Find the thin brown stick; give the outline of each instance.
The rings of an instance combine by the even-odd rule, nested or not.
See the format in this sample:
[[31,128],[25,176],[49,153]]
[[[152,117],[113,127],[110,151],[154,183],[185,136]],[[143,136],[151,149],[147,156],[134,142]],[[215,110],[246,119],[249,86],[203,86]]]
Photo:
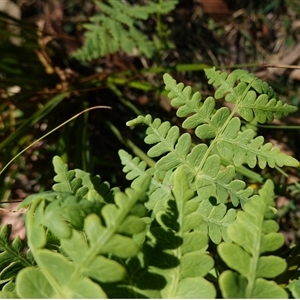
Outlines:
[[267,68],[278,68],[293,69],[300,69],[300,66],[298,65],[294,65],[278,64],[263,64],[262,67]]

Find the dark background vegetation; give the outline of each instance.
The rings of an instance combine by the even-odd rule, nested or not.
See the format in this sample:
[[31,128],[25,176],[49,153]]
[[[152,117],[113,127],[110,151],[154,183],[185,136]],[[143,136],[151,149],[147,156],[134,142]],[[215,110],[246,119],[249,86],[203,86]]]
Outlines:
[[[175,10],[159,19],[155,15],[137,25],[156,43],[156,51],[151,59],[134,52],[128,55],[121,51],[90,61],[81,62],[71,57],[74,51],[81,47],[84,41],[84,23],[99,10],[93,0],[14,0],[19,8],[20,18],[17,22],[19,31],[9,28],[10,17],[2,12],[0,16],[0,162],[1,168],[20,151],[47,132],[86,108],[98,105],[110,106],[111,110],[101,109],[90,111],[51,134],[28,150],[11,164],[1,175],[0,195],[3,202],[21,200],[31,193],[51,188],[53,174],[52,161],[53,155],[59,155],[67,162],[70,168],[81,168],[94,174],[98,174],[113,185],[124,187],[129,184],[124,177],[117,152],[121,147],[134,154],[137,149],[147,152],[147,147],[143,142],[144,128],[130,129],[124,124],[139,113],[147,113],[180,126],[182,121],[178,119],[163,91],[162,74],[167,71],[177,80],[198,90],[205,96],[213,95],[213,89],[207,85],[203,70],[205,66],[215,66],[228,71],[235,68],[242,68],[254,73],[273,87],[283,100],[298,107],[300,100],[300,70],[283,68],[265,68],[264,64],[298,65],[300,60],[300,8],[298,0],[267,0],[263,1],[225,0],[179,0]],[[261,173],[266,178],[272,178],[276,184],[277,201],[281,227],[289,243],[300,235],[299,193],[292,184],[292,179],[298,181],[299,170],[285,169],[289,176],[288,180],[275,170],[267,169]],[[288,127],[300,125],[299,112],[279,121],[274,121],[278,129],[260,127],[257,132],[287,153],[299,159],[299,129]],[[127,1],[132,4],[148,4],[147,0]],[[8,210],[3,210],[2,215],[3,222],[7,222]],[[158,30],[158,21],[162,28]],[[67,96],[61,97],[65,91]]]

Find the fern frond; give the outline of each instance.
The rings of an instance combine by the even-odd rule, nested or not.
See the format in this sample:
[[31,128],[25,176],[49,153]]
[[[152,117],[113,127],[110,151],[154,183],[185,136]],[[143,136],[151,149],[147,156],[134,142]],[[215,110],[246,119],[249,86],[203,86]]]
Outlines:
[[[115,194],[115,204],[106,204],[101,210],[101,218],[95,214],[89,214],[84,221],[84,235],[79,231],[73,229],[69,226],[67,231],[66,227],[70,221],[64,216],[61,219],[57,218],[50,223],[49,217],[46,215],[47,211],[55,216],[58,214],[53,203],[62,201],[54,201],[48,204],[43,200],[38,198],[33,202],[27,215],[28,233],[28,243],[40,269],[29,267],[20,272],[17,281],[17,292],[20,297],[31,298],[41,297],[54,298],[76,298],[80,297],[89,298],[107,297],[100,285],[94,283],[91,279],[103,282],[119,281],[125,277],[126,271],[122,265],[115,260],[106,258],[104,255],[126,258],[136,255],[140,247],[129,236],[145,229],[145,222],[139,217],[135,215],[135,207],[138,201],[145,201],[145,193],[148,187],[150,178],[146,175],[141,177],[133,183],[131,188],[126,189],[125,193],[119,192]],[[46,231],[46,227],[56,233],[60,238],[63,251],[68,257],[62,254],[43,249]],[[39,227],[39,237],[33,235]],[[64,234],[69,230],[71,234]],[[74,201],[75,196],[71,195]]]
[[160,169],[165,171],[173,169],[179,165],[186,164],[192,168],[194,167],[188,163],[186,159],[187,154],[191,151],[192,144],[190,135],[186,133],[179,137],[179,128],[176,126],[171,126],[168,121],[162,123],[160,119],[156,119],[152,121],[152,117],[149,115],[144,116],[146,117],[140,116],[135,119],[127,122],[128,127],[134,125],[141,123],[145,124],[149,127],[146,132],[145,142],[148,144],[157,144],[150,148],[147,154],[151,157],[156,157],[171,152],[156,163],[156,168]]
[[[274,115],[277,119],[296,111],[297,107],[284,103],[278,99],[273,89],[264,82],[256,77],[255,75],[242,70],[234,71],[229,75],[224,72],[218,71],[214,68],[204,70],[209,81],[208,83],[218,88],[215,92],[215,98],[218,99],[225,97],[225,101],[236,103],[236,108],[235,108],[244,119],[249,122],[255,118],[258,122],[263,123],[274,120]],[[257,93],[261,94],[258,97]]]
[[121,149],[118,153],[121,160],[121,162],[124,167],[123,166],[123,171],[126,175],[126,179],[131,180],[136,179],[136,178],[141,176],[142,175],[146,172],[150,175],[152,175],[153,169],[151,168],[147,170],[147,164],[145,161],[141,161],[141,159],[137,157],[134,157],[125,151]]
[[178,109],[176,113],[178,117],[187,117],[184,121],[181,127],[188,129],[196,128],[196,135],[203,139],[210,139],[215,137],[230,115],[230,112],[228,108],[224,107],[215,112],[215,101],[212,97],[208,97],[205,101],[201,102],[202,98],[201,94],[197,92],[193,94],[190,86],[184,87],[183,83],[177,83],[169,74],[164,74],[165,89],[169,91],[168,96],[171,100],[171,104]]
[[212,268],[214,263],[212,258],[205,252],[208,246],[208,242],[207,235],[193,230],[201,223],[201,217],[197,212],[198,203],[190,198],[194,196],[194,191],[190,189],[187,175],[182,167],[178,167],[174,174],[173,185],[172,192],[175,200],[170,200],[165,204],[165,208],[156,215],[157,224],[150,228],[151,235],[149,243],[144,247],[146,263],[150,263],[150,270],[157,274],[161,274],[166,280],[166,285],[161,291],[161,298],[215,298],[216,292],[212,284],[203,278]]
[[76,178],[75,174],[75,170],[72,170],[68,171],[68,167],[66,163],[64,163],[60,157],[56,156],[53,159],[53,164],[56,175],[57,174],[54,178],[54,181],[58,183],[53,185],[53,190],[57,192],[68,192],[75,195],[78,192],[81,196],[87,193],[89,191],[85,188],[82,188],[82,181],[80,178]]
[[53,159],[54,169],[57,175],[54,177],[54,181],[58,183],[53,185],[53,189],[55,192],[70,193],[79,197],[85,199],[92,201],[111,202],[113,197],[113,194],[118,191],[118,188],[111,189],[108,182],[102,182],[100,176],[91,176],[91,174],[79,169],[72,170],[68,171],[68,166],[62,161],[60,157],[56,156]]
[[[232,161],[235,166],[240,166],[246,162],[252,169],[257,163],[261,168],[265,168],[267,164],[271,167],[287,165],[290,166],[296,166],[300,163],[295,159],[283,153],[269,143],[263,144],[264,140],[262,135],[254,139],[255,133],[252,129],[241,132],[241,121],[231,113],[228,108],[224,107],[215,111],[215,101],[213,97],[209,97],[201,103],[201,96],[198,92],[193,94],[190,87],[184,87],[183,83],[178,83],[167,74],[165,74],[164,79],[166,90],[170,91],[168,95],[171,99],[171,104],[178,108],[177,115],[181,117],[187,117],[183,123],[183,127],[188,129],[195,128],[195,134],[202,139],[210,139],[215,138],[211,146],[212,152],[215,152],[215,145],[217,145],[218,153],[224,158]],[[273,98],[269,100],[269,96],[275,97],[272,88],[267,85],[250,73],[241,70],[232,72],[229,76],[214,69],[206,69],[206,74],[210,79],[209,83],[213,83],[218,88],[216,92],[216,98],[236,96],[236,108],[243,116],[245,109],[253,104],[251,110],[255,114],[248,120],[252,121],[255,115],[257,121],[264,123],[264,122],[273,120],[273,115],[280,118],[283,114],[295,111],[295,107],[284,104],[279,100]],[[261,93],[264,92],[268,93],[257,96],[254,90],[249,91],[250,87]],[[248,97],[244,93],[246,90]],[[237,83],[238,79],[242,82]]]
[[168,199],[170,199],[172,187],[172,180],[173,172],[172,170],[166,171],[168,172],[164,171],[156,170],[156,171],[153,176],[153,178],[151,182],[148,194],[149,194],[149,198],[145,205],[149,210],[153,210],[154,215],[164,207],[165,203]]
[[137,20],[147,20],[151,14],[165,14],[173,10],[178,2],[178,0],[165,1],[158,3],[151,2],[147,5],[131,5],[127,3],[113,0],[108,0],[107,4],[99,1],[95,1],[96,5],[100,8],[101,14],[91,17],[90,20],[91,24],[84,24],[83,27],[87,29],[85,36],[85,45],[74,53],[73,54],[74,57],[80,60],[87,60],[96,59],[107,54],[112,54],[122,50],[129,54],[135,49],[148,57],[152,57],[154,53],[154,43],[136,26]]
[[295,158],[280,152],[280,148],[274,148],[271,143],[264,144],[264,139],[262,135],[255,138],[254,139],[255,133],[252,129],[247,129],[242,132],[238,129],[242,126],[239,118],[236,117],[231,119],[224,131],[220,136],[217,142],[218,153],[226,159],[231,159],[236,167],[246,163],[253,169],[257,163],[261,169],[265,168],[267,164],[274,169],[276,165],[280,167],[285,166],[298,166],[299,162]]
[[22,241],[21,241],[19,237],[15,238],[12,242],[10,241],[11,229],[12,229],[11,225],[6,224],[1,227],[0,232],[0,284],[8,285],[14,281],[17,273],[22,269],[29,266],[33,266],[34,262],[27,252],[24,256],[23,251],[25,250],[26,244]]
[[148,200],[145,204],[146,208],[150,210],[153,210],[154,214],[158,211],[164,206],[164,202],[170,198],[171,192],[171,185],[172,187],[171,178],[172,172],[166,172],[158,170],[151,168],[146,169],[147,165],[146,163],[140,160],[140,158],[136,157],[133,158],[130,154],[123,150],[119,150],[119,154],[121,161],[124,166],[123,170],[126,174],[126,178],[129,180],[135,180],[144,174],[151,176],[151,180],[148,192]]
[[178,83],[168,74],[163,74],[163,78],[165,85],[165,90],[169,91],[168,96],[171,100],[172,107],[178,108],[177,113],[178,117],[185,117],[197,111],[197,109],[201,108],[202,104],[201,102],[202,98],[201,94],[199,92],[193,93],[190,86],[185,87],[183,83]]
[[168,201],[161,203],[162,207],[155,212],[155,219],[152,223],[148,237],[142,248],[143,255],[139,255],[139,258],[132,258],[125,265],[128,272],[127,280],[121,282],[118,287],[112,286],[109,291],[109,297],[167,298],[182,297],[186,298],[215,297],[215,292],[214,287],[207,280],[203,278],[213,266],[213,260],[207,255],[206,250],[208,246],[208,239],[207,234],[194,230],[201,224],[202,220],[201,215],[196,211],[199,204],[195,199],[191,199],[195,193],[189,186],[187,175],[181,166],[175,172],[171,180],[172,190]]
[[279,119],[298,110],[296,107],[282,102],[282,101],[274,98],[270,99],[268,97],[265,93],[257,97],[254,91],[249,91],[244,101],[237,107],[239,113],[246,121],[251,122],[255,118],[258,122],[262,123],[269,122],[273,121],[274,117]]
[[227,270],[221,274],[219,281],[222,293],[225,298],[271,298],[275,295],[280,298],[287,298],[287,294],[284,289],[272,281],[269,281],[263,278],[274,278],[283,272],[286,268],[286,262],[281,258],[273,255],[269,255],[269,253],[278,249],[284,244],[284,236],[276,232],[279,228],[278,224],[272,219],[274,216],[274,200],[273,185],[272,181],[268,180],[260,191],[258,195],[252,197],[250,202],[245,205],[244,211],[238,212],[236,221],[228,228],[227,233],[229,237],[233,242],[232,244],[221,243],[218,247],[218,251],[221,257],[228,266],[237,272]]
[[[103,183],[100,176],[99,175],[95,176],[91,176],[91,174],[79,169],[75,169],[75,177],[81,179],[82,191],[88,190],[86,194],[85,192],[81,194],[81,198],[86,199],[92,201],[108,202],[112,202],[114,197],[114,194],[119,191],[119,188],[111,188],[109,183],[105,181]],[[78,195],[78,193],[75,194]]]
[[[49,228],[58,238],[65,237],[69,237],[71,234],[71,230],[70,225],[74,228],[81,230],[83,227],[83,222],[85,217],[90,213],[100,210],[104,203],[97,201],[88,201],[77,196],[75,196],[69,193],[59,192],[44,192],[36,195],[31,195],[24,200],[20,206],[20,208],[34,205],[34,203],[41,203],[37,212],[36,217],[41,224]],[[36,235],[36,247],[44,247],[47,239],[41,239],[42,235]]]
[[239,202],[243,205],[247,202],[253,191],[251,187],[245,189],[245,185],[242,181],[234,180],[235,174],[235,170],[234,166],[229,166],[225,169],[221,164],[221,160],[219,155],[209,155],[209,149],[204,143],[193,147],[190,135],[186,133],[179,137],[179,129],[175,126],[171,126],[169,122],[162,122],[158,119],[153,120],[150,115],[140,116],[131,121],[127,122],[128,127],[134,125],[141,123],[146,124],[148,127],[146,134],[145,142],[149,144],[156,144],[147,152],[150,157],[165,155],[156,162],[156,169],[163,171],[172,170],[177,167],[183,165],[189,175],[190,182],[195,181],[197,193],[204,199],[211,197],[216,197],[219,202],[225,203],[229,197],[234,205],[237,206]]
[[[235,70],[229,74],[220,71],[213,67],[204,71],[206,75],[209,80],[208,83],[218,88],[215,93],[215,98],[218,99],[225,97],[226,101],[237,103],[239,99],[240,100],[237,94],[244,90],[243,88],[249,84],[260,94],[266,94],[270,98],[277,98],[276,94],[271,86],[256,77],[255,75],[244,70]],[[238,82],[243,83],[242,85],[237,84]],[[234,91],[234,85],[238,85],[237,86]]]

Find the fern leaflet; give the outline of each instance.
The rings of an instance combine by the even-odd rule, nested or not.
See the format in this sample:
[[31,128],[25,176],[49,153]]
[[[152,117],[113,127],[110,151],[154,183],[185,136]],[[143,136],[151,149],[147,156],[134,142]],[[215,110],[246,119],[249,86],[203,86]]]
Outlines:
[[[255,77],[255,75],[242,70],[233,71],[229,76],[225,72],[216,71],[215,68],[205,70],[206,75],[209,80],[208,84],[213,84],[217,89],[215,93],[215,98],[218,99],[225,97],[225,101],[236,103],[236,109],[244,119],[249,122],[256,118],[258,122],[263,123],[267,121],[272,121],[274,117],[279,118],[288,114],[297,111],[296,107],[286,104],[279,100],[271,87],[266,83]],[[237,81],[240,81],[235,88],[234,87]],[[260,95],[256,96],[258,92]]]
[[231,241],[227,234],[227,229],[234,221],[236,217],[236,211],[233,209],[229,209],[228,212],[225,205],[221,203],[214,206],[209,200],[199,200],[201,201],[197,211],[203,219],[203,221],[200,226],[196,230],[206,233],[215,244],[219,244],[223,239],[226,243]]
[[270,298],[270,295],[275,295],[280,298],[287,298],[287,294],[278,284],[263,278],[274,278],[283,272],[286,268],[286,263],[282,258],[275,256],[265,254],[276,250],[282,246],[284,242],[284,236],[277,233],[279,225],[271,219],[274,215],[273,185],[272,181],[268,180],[260,191],[258,195],[252,197],[250,202],[245,205],[244,211],[238,212],[236,221],[228,228],[227,233],[229,237],[234,243],[230,244],[222,243],[218,246],[218,251],[221,257],[230,268],[237,272],[227,270],[221,274],[219,282],[223,296],[227,298]]
[[53,185],[53,190],[57,192],[68,192],[75,195],[77,192],[81,195],[85,195],[86,194],[88,190],[85,188],[82,189],[82,182],[81,178],[76,178],[75,174],[75,170],[68,171],[68,167],[66,163],[62,163],[64,162],[58,156],[54,156],[53,161],[54,169],[57,175],[54,177],[54,181],[58,183]]
[[213,266],[214,262],[205,252],[207,248],[208,244],[207,236],[198,231],[193,231],[201,222],[201,216],[196,212],[198,204],[195,200],[189,200],[193,197],[194,191],[190,189],[188,179],[183,167],[179,167],[174,173],[172,194],[175,200],[170,200],[165,204],[165,208],[158,213],[156,217],[157,225],[150,227],[150,239],[144,250],[146,262],[150,264],[150,270],[165,277],[167,281],[166,285],[161,291],[161,298],[210,298],[215,297],[216,292],[212,284],[203,278],[210,270]]
[[11,229],[12,229],[11,225],[5,225],[1,226],[0,233],[0,283],[6,285],[11,284],[15,279],[16,274],[23,268],[33,265],[34,261],[30,255],[31,254],[27,251],[25,256],[22,252],[23,252],[25,248],[25,242],[21,241],[19,237],[16,237],[12,243],[9,239],[11,234]]
[[150,176],[152,175],[150,184],[148,192],[148,200],[145,204],[146,208],[150,210],[154,210],[154,213],[161,208],[161,203],[163,203],[170,197],[171,193],[171,184],[170,177],[172,173],[170,172],[167,173],[163,171],[156,170],[153,168],[146,169],[147,164],[143,162],[142,163],[138,157],[134,158],[124,150],[120,150],[119,154],[121,161],[124,166],[123,170],[126,174],[127,179],[132,179],[136,180],[141,176],[146,173]]
[[254,168],[258,162],[259,168],[264,169],[267,164],[271,167],[280,166],[278,167],[287,166],[296,166],[300,163],[296,159],[292,157],[280,152],[279,148],[274,148],[271,143],[264,144],[264,138],[261,136],[254,138],[255,133],[252,129],[248,129],[242,132],[238,129],[242,126],[239,118],[236,117],[231,119],[224,131],[219,137],[217,141],[217,149],[219,154],[226,159],[232,159],[235,166],[239,166],[245,163],[247,163],[249,167]]

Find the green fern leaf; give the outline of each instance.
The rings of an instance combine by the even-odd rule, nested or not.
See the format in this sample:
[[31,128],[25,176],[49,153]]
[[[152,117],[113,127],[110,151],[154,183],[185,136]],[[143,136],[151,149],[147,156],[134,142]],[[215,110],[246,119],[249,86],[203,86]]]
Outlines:
[[[240,166],[246,162],[252,168],[258,163],[261,168],[265,168],[267,163],[271,167],[287,165],[292,166],[296,166],[300,163],[295,159],[280,152],[278,148],[273,148],[270,143],[263,145],[264,140],[261,136],[254,139],[255,132],[250,129],[240,133],[241,125],[239,118],[229,119],[232,117],[228,108],[221,108],[215,112],[215,101],[212,97],[208,97],[204,102],[200,102],[202,96],[198,93],[192,94],[191,88],[185,86],[181,83],[177,84],[177,82],[165,73],[164,78],[166,89],[170,91],[168,96],[172,99],[172,103],[175,107],[179,107],[176,115],[187,118],[183,123],[183,127],[189,129],[196,128],[195,132],[198,137],[202,139],[207,139],[216,138],[215,141],[219,155],[228,160],[232,160],[235,166]],[[218,87],[216,98],[226,97],[234,93],[237,99],[240,97],[236,107],[242,110],[246,107],[251,113],[250,122],[255,116],[258,122],[263,122],[273,119],[273,115],[280,117],[286,113],[294,111],[295,107],[283,105],[282,102],[273,98],[269,101],[268,95],[275,96],[272,89],[264,84],[252,74],[250,74],[245,71],[233,72],[229,75],[217,71],[213,68],[205,71],[211,82]],[[247,91],[247,97],[243,100],[244,92],[249,89],[245,83],[254,85],[256,91],[269,93],[261,95],[257,98],[255,91]],[[171,154],[175,166],[176,163],[175,154]],[[238,79],[242,81],[237,87],[234,87]],[[168,156],[163,158],[168,161]],[[215,151],[213,144],[211,149]],[[249,108],[252,102],[253,107]],[[161,147],[158,143],[157,147]]]
[[208,151],[208,147],[203,143],[192,148],[191,136],[186,133],[179,137],[179,129],[175,126],[171,127],[169,122],[162,122],[158,119],[153,120],[149,114],[144,117],[140,116],[131,121],[127,122],[129,126],[141,123],[148,125],[149,127],[146,132],[145,142],[151,144],[157,143],[148,152],[149,157],[166,154],[156,162],[156,168],[163,171],[172,170],[182,164],[185,168],[191,181],[195,180],[196,188],[197,192],[203,199],[207,199],[212,196],[217,198],[219,202],[225,203],[229,197],[234,205],[237,206],[239,202],[243,205],[247,202],[253,191],[251,187],[245,189],[245,185],[242,181],[234,180],[235,174],[235,169],[232,165],[227,168],[222,167],[219,155],[212,155],[207,157]]
[[228,228],[227,233],[229,237],[234,243],[230,244],[221,243],[218,247],[218,251],[221,257],[229,267],[238,272],[237,273],[230,271],[223,272],[220,277],[220,285],[223,296],[227,298],[237,297],[248,298],[267,298],[271,295],[275,295],[282,299],[287,297],[286,292],[274,282],[268,281],[262,278],[274,278],[283,272],[286,268],[286,262],[281,258],[271,255],[261,255],[276,250],[282,246],[284,242],[284,236],[275,232],[279,230],[277,222],[269,219],[275,215],[272,211],[273,199],[273,185],[272,181],[268,180],[259,192],[259,196],[253,196],[250,202],[245,205],[244,211],[238,212],[236,221]]
[[[162,275],[167,279],[167,284],[161,291],[161,298],[210,298],[215,297],[216,293],[212,284],[203,278],[213,266],[213,260],[204,252],[207,248],[208,244],[207,236],[194,230],[201,222],[201,217],[197,212],[197,202],[191,199],[195,193],[189,186],[189,182],[183,167],[178,167],[174,174],[173,185],[172,192],[175,200],[170,200],[165,204],[165,208],[156,215],[157,225],[150,228],[152,242],[154,246],[158,246],[157,250],[153,250],[152,255],[156,252],[157,259],[153,260],[149,258],[149,262],[154,266],[150,268],[156,273]],[[165,258],[168,261],[162,262]]]
[[101,11],[101,13],[90,18],[90,23],[82,25],[87,29],[85,36],[86,40],[84,46],[73,53],[74,57],[80,60],[88,60],[100,58],[106,55],[115,53],[121,50],[129,54],[133,52],[134,49],[138,49],[141,54],[145,54],[149,58],[153,56],[155,48],[153,42],[149,40],[148,36],[141,31],[137,26],[137,20],[147,20],[151,14],[165,14],[173,10],[178,2],[178,0],[164,1],[160,4],[151,2],[147,5],[130,5],[130,4],[113,0],[108,0],[108,4],[98,1],[94,1]]
[[0,291],[0,295],[1,299],[17,299],[18,297],[19,296],[15,293],[13,292],[3,291],[4,290]]
[[201,96],[199,92],[194,93],[193,95],[190,87],[186,87],[181,83],[177,84],[175,80],[169,75],[165,73],[164,80],[166,86],[166,90],[170,91],[168,96],[171,100],[171,104],[175,107],[178,107],[177,116],[182,117],[187,117],[182,126],[187,129],[197,128],[196,133],[197,136],[202,139],[210,139],[216,136],[230,116],[230,112],[228,108],[224,107],[215,112],[215,101],[212,97],[208,97],[202,104],[201,100]]
[[21,241],[19,237],[15,238],[13,242],[10,241],[11,229],[12,229],[11,225],[5,225],[1,226],[0,233],[0,283],[7,285],[15,280],[16,274],[23,268],[30,266],[34,264],[33,260],[28,256],[27,252],[25,256],[23,253],[26,245],[23,241]]
[[[205,72],[209,80],[208,84],[213,84],[217,89],[215,93],[215,98],[218,99],[225,97],[225,101],[236,103],[236,109],[245,120],[249,122],[256,118],[257,122],[264,123],[267,121],[272,121],[274,117],[280,118],[296,111],[296,107],[284,103],[278,99],[272,88],[268,86],[264,81],[264,83],[254,75],[241,70],[237,71],[233,71],[230,75],[220,71],[216,71],[214,67],[211,69],[206,69]],[[257,91],[260,95],[257,97]]]
[[224,131],[221,135],[217,142],[218,153],[223,157],[228,160],[232,159],[235,166],[239,166],[246,163],[253,169],[257,163],[261,169],[265,168],[267,164],[271,167],[280,166],[298,166],[299,162],[294,158],[283,153],[282,154],[278,148],[274,148],[271,143],[264,144],[264,138],[261,136],[254,138],[255,133],[252,129],[248,129],[242,132],[239,129],[241,125],[240,119],[235,117],[236,118],[231,119]]
[[[82,194],[80,190],[82,184],[82,180],[80,178],[76,178],[75,176],[75,172],[74,170],[68,171],[68,167],[67,164],[63,163],[62,159],[60,157],[56,156],[53,159],[53,161],[54,169],[57,175],[54,177],[54,181],[58,183],[53,185],[53,190],[57,192],[68,192],[72,194],[76,194],[78,192]],[[84,190],[83,194],[87,192],[87,189],[84,188]]]
[[247,71],[239,69],[237,69],[232,72],[236,77],[236,78],[242,82],[249,83],[247,84],[251,83],[254,89],[260,94],[267,94],[269,98],[277,98],[277,96],[275,92],[272,87],[267,84],[267,82],[265,82],[258,78],[252,73],[250,73]]
[[170,178],[173,172],[166,172],[153,169],[155,168],[150,168],[146,170],[146,163],[140,161],[140,159],[136,157],[134,158],[124,150],[119,150],[119,154],[121,161],[124,166],[123,170],[126,174],[126,178],[130,180],[137,179],[144,174],[149,174],[147,175],[152,176],[151,181],[149,188],[148,195],[148,200],[145,204],[146,208],[155,212],[159,210],[164,204],[163,203],[170,198],[171,192],[171,186],[172,184]]
[[146,162],[142,161],[137,157],[133,158],[132,155],[121,149],[118,153],[120,157],[122,165],[124,165],[123,171],[126,175],[126,179],[131,180],[135,179],[135,178],[139,177],[146,172],[147,164]]
[[199,92],[192,94],[192,88],[189,86],[185,87],[183,83],[178,83],[168,74],[163,74],[163,78],[165,85],[165,90],[169,91],[168,96],[171,100],[172,106],[178,108],[177,113],[178,117],[183,117],[187,116],[192,113],[193,113],[202,106],[201,100],[202,98]]
[[[29,267],[21,271],[17,279],[17,293],[19,297],[24,298],[102,298],[106,298],[106,295],[98,284],[85,277],[79,278],[77,281],[72,278],[75,270],[71,263],[64,257],[60,254],[44,249],[38,251],[37,256],[41,265],[43,264],[47,271],[47,275],[40,270],[33,267]],[[48,278],[51,278],[52,284],[50,283]],[[56,271],[60,269],[60,273]]]
[[106,202],[112,202],[114,197],[114,194],[120,190],[117,188],[110,188],[110,185],[107,181],[103,182],[101,181],[101,177],[99,175],[95,176],[91,176],[91,174],[79,169],[75,169],[75,177],[81,179],[82,188],[79,190],[84,192],[80,195],[79,196],[77,191],[76,195],[79,197],[92,201],[99,201],[103,203]]
[[[144,117],[140,116],[132,121],[127,122],[128,127],[136,124],[143,123],[149,126],[146,132],[147,135],[144,141],[149,144],[157,144],[150,148],[147,154],[151,157],[157,157],[170,152],[159,160],[156,164],[156,168],[165,171],[173,169],[180,165],[185,164],[194,170],[194,166],[189,164],[186,158],[187,155],[190,151],[192,144],[190,135],[186,133],[179,137],[179,128],[175,126],[171,126],[169,122],[164,122],[162,123],[160,119],[156,119],[152,121],[152,117],[148,115]],[[198,153],[191,156],[191,158],[195,160],[195,157],[198,156]]]
[[260,94],[266,94],[270,98],[276,98],[276,94],[272,88],[266,83],[256,77],[255,75],[244,70],[235,70],[228,75],[228,74],[215,69],[215,68],[206,69],[205,72],[206,75],[209,80],[208,83],[218,88],[215,93],[215,98],[219,99],[223,97],[227,94],[225,99],[230,102],[237,102],[239,98],[235,92],[234,87],[239,80],[242,85],[237,85],[236,89],[241,95],[241,92],[245,91],[245,87],[249,84]]
[[[208,157],[206,161],[205,161],[201,170],[197,171],[195,178],[196,189],[199,196],[203,199],[207,199],[211,197],[216,197],[218,202],[224,203],[228,201],[228,196],[235,207],[240,203],[243,205],[249,201],[249,197],[253,194],[253,190],[250,186],[245,189],[246,186],[244,182],[239,180],[234,180],[235,174],[235,168],[229,165],[229,166],[225,168],[221,166],[221,161],[218,155],[213,155]],[[207,145],[200,144],[195,147],[190,155],[193,155],[197,148],[198,152],[199,151],[198,155],[195,155],[198,159],[202,161],[205,156],[207,149]]]
[[71,231],[70,224],[73,228],[82,229],[85,216],[94,211],[100,210],[104,203],[97,201],[88,201],[85,199],[80,198],[69,193],[57,192],[44,192],[36,195],[32,195],[25,199],[20,207],[26,207],[29,205],[36,205],[39,203],[36,213],[36,218],[39,224],[35,229],[39,234],[33,235],[32,240],[33,244],[38,248],[44,247],[46,240],[45,231],[40,224],[41,224],[47,227],[59,238],[71,236]]
[[223,239],[226,243],[231,241],[227,234],[227,228],[235,221],[236,215],[236,211],[233,209],[229,209],[228,212],[225,205],[221,203],[214,206],[210,201],[206,200],[202,200],[197,211],[203,219],[202,224],[196,229],[208,235],[215,244],[219,244]]
[[70,236],[71,233],[69,224],[73,226],[72,227],[80,230],[83,226],[84,217],[101,206],[98,202],[93,202],[68,194],[60,193],[56,200],[49,203],[43,212],[43,219],[41,223],[49,228],[56,236],[61,237],[65,237]]
[[[125,277],[126,271],[122,265],[116,261],[105,257],[102,255],[113,255],[120,258],[126,258],[136,255],[140,249],[138,244],[128,236],[144,230],[146,222],[132,213],[137,213],[135,207],[138,201],[145,202],[145,193],[148,187],[150,178],[145,174],[135,181],[130,188],[126,189],[125,193],[119,192],[115,194],[115,204],[105,204],[101,210],[102,218],[92,212],[87,217],[84,208],[78,207],[74,211],[72,205],[79,203],[93,203],[84,199],[80,199],[72,194],[60,193],[51,203],[44,199],[38,198],[32,203],[27,216],[28,220],[28,241],[40,270],[29,268],[22,270],[17,280],[17,291],[19,296],[30,298],[38,296],[52,298],[76,298],[80,297],[91,298],[101,298],[107,296],[100,286],[91,281],[91,279],[103,282],[120,281]],[[63,250],[70,260],[60,253],[55,253],[46,249],[42,249],[45,245],[45,228],[49,229],[59,236]],[[84,220],[84,234],[72,228],[77,219]],[[35,235],[37,228],[41,228],[38,239]],[[27,281],[35,279],[35,284]]]
[[172,181],[173,172],[172,170],[166,171],[168,172],[157,170],[156,170],[153,176],[150,187],[148,192],[149,196],[148,200],[145,204],[146,208],[150,210],[153,210],[154,215],[164,207],[165,203],[169,198],[170,200],[172,187],[173,186]]
[[[36,218],[39,223],[47,227],[59,238],[71,236],[71,227],[78,229],[82,229],[85,216],[86,216],[93,211],[99,209],[105,204],[97,199],[92,199],[96,201],[88,201],[84,198],[81,198],[68,192],[44,192],[35,195],[31,195],[24,200],[20,206],[21,207],[25,207],[38,205],[38,209],[36,211]],[[45,246],[47,238],[45,234],[45,231],[41,225],[37,225],[35,229],[39,233],[32,237],[32,242],[36,248],[40,248]],[[68,189],[69,185],[63,185]],[[77,190],[77,194],[80,195],[80,194]]]
[[[115,255],[119,257],[125,258],[136,255],[139,250],[138,245],[130,238],[122,235],[118,233],[132,234],[141,231],[145,228],[145,224],[142,219],[130,214],[137,200],[142,200],[142,196],[147,188],[148,177],[142,176],[135,182],[135,190],[131,189],[127,189],[125,194],[120,192],[116,194],[115,199],[117,206],[111,204],[107,204],[103,207],[102,212],[104,223],[103,225],[99,217],[94,214],[87,216],[84,228],[89,244],[83,238],[79,233],[75,234],[69,239],[63,240],[62,245],[64,249],[76,263],[82,265],[88,253],[107,254],[107,253]],[[117,281],[121,279],[125,276],[124,269],[115,262],[107,261],[100,255],[97,259],[102,266],[99,270],[94,264],[94,260],[89,259],[90,265],[86,266],[85,275],[101,281]],[[83,245],[82,249],[78,251],[76,245]],[[103,272],[103,268],[107,268],[108,272]],[[96,247],[99,251],[94,251]],[[97,273],[97,279],[95,277]]]
[[270,101],[266,94],[263,94],[257,97],[255,91],[250,91],[245,98],[244,102],[239,105],[239,113],[246,121],[250,122],[255,118],[258,122],[262,123],[269,122],[273,121],[275,115],[278,119],[291,113],[296,111],[298,109],[295,107],[284,103],[280,100],[273,98]]

